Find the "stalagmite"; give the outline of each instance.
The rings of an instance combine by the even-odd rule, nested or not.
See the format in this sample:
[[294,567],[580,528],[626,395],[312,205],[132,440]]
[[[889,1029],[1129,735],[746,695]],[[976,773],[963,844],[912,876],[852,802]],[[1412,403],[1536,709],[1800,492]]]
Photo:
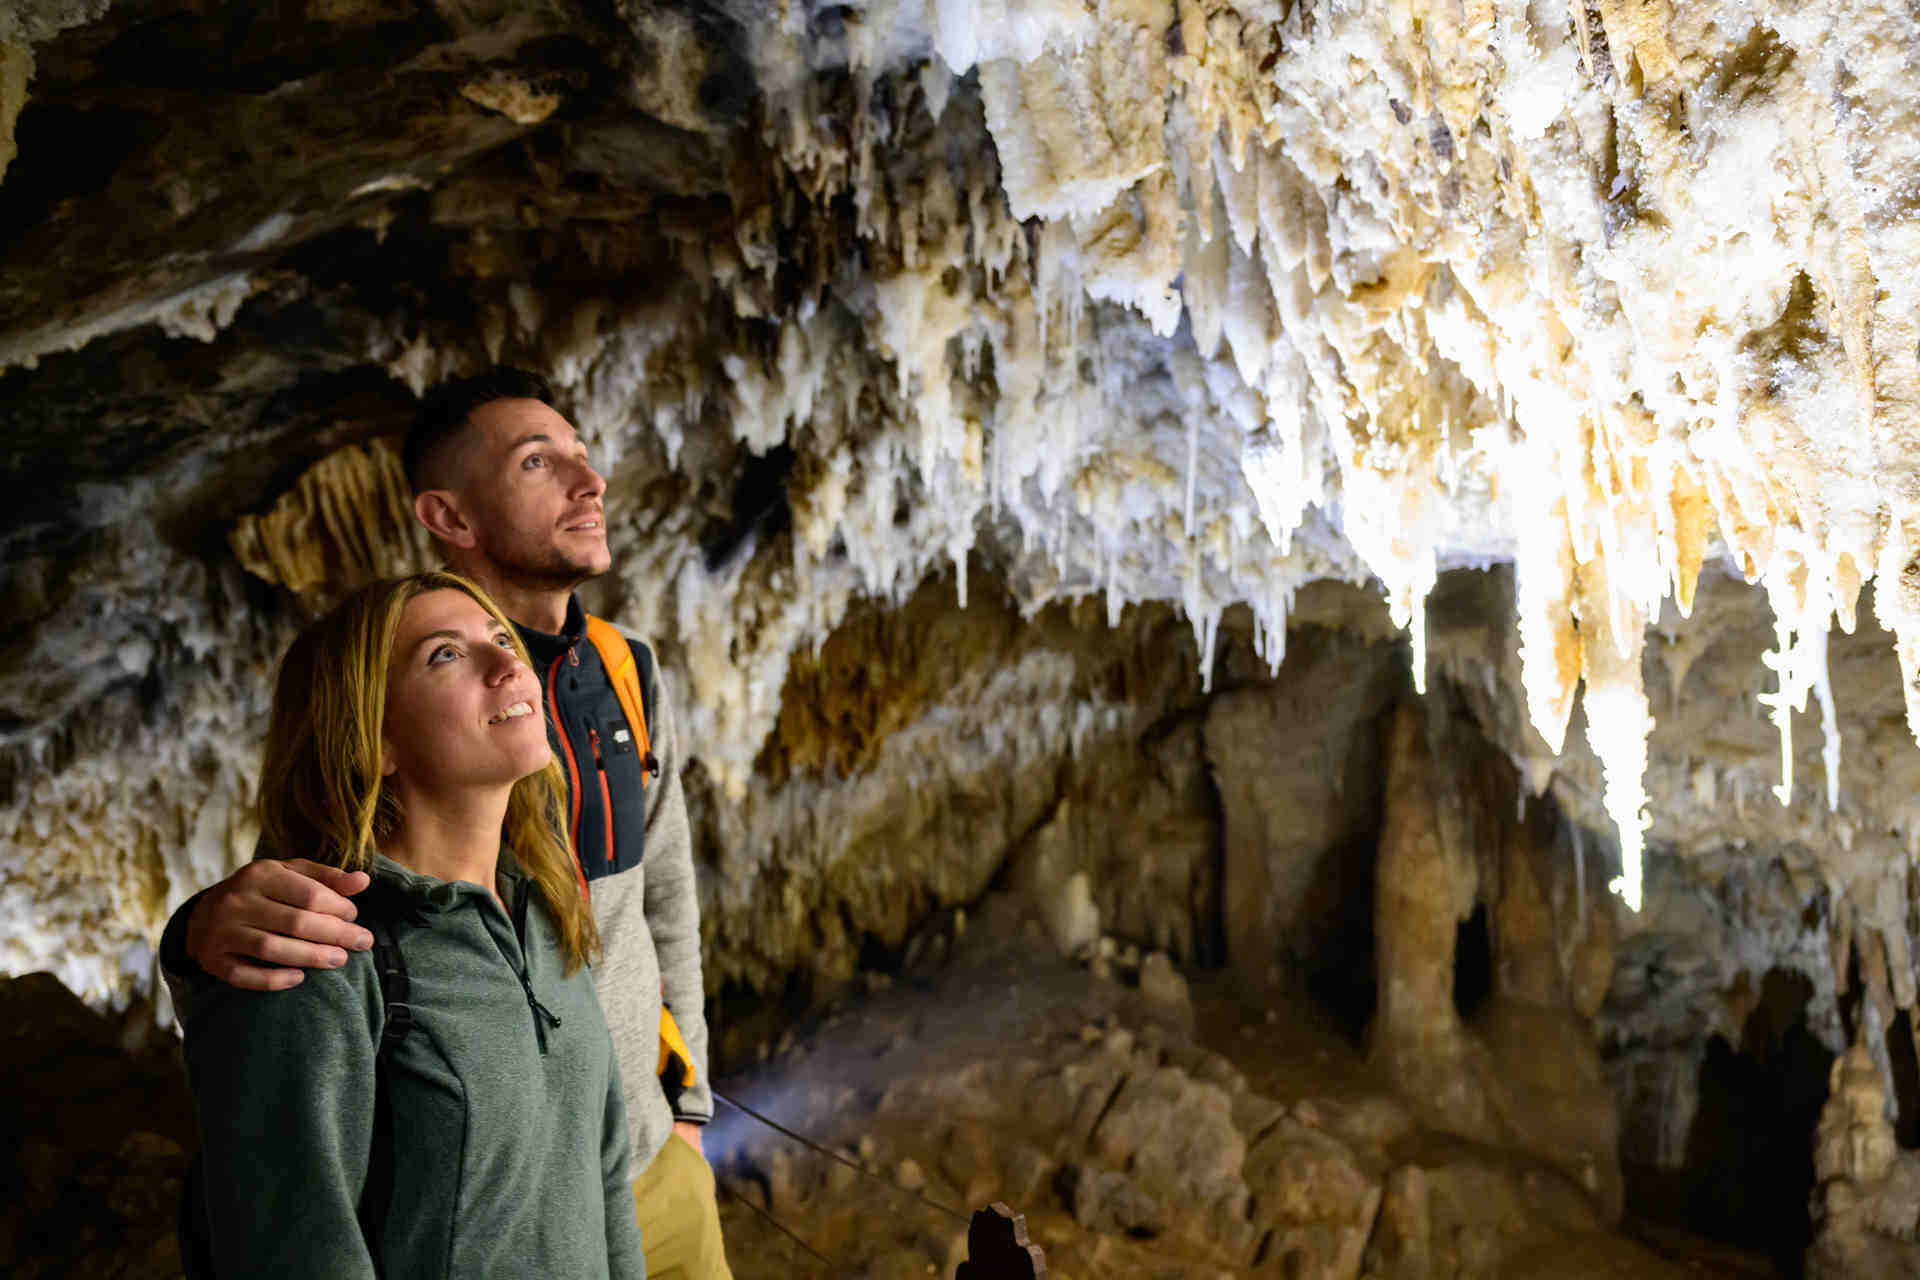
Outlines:
[[1493,1134],[1494,1122],[1470,1041],[1453,1003],[1456,925],[1471,910],[1475,888],[1473,863],[1443,835],[1441,808],[1448,800],[1428,746],[1426,717],[1414,706],[1401,706],[1393,715],[1386,748],[1385,819],[1375,871],[1375,918],[1378,1006],[1368,1034],[1370,1056],[1444,1129],[1476,1136]]

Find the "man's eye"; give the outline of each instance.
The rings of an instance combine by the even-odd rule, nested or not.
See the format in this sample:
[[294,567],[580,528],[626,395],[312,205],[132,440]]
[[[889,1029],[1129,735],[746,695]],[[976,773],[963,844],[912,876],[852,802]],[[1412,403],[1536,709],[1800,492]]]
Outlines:
[[523,463],[523,468],[532,469],[546,466],[546,461],[543,454],[535,454],[529,456]]

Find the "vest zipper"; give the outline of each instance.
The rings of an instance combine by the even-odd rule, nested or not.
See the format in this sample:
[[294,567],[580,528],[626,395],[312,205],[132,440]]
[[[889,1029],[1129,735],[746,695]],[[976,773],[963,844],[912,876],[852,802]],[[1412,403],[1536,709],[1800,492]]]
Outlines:
[[605,848],[606,862],[611,866],[614,862],[614,846],[611,810],[610,790],[600,746],[597,730],[589,726],[589,737],[596,767],[603,809]]
[[[560,715],[555,688],[560,658],[556,657],[550,667],[547,682],[547,694],[548,706],[555,732],[562,746],[570,781],[569,849],[575,863],[576,875],[583,894],[589,893],[578,851],[578,843],[581,803],[580,794],[581,780],[577,762],[571,747],[566,726]],[[578,663],[570,646],[565,654]]]

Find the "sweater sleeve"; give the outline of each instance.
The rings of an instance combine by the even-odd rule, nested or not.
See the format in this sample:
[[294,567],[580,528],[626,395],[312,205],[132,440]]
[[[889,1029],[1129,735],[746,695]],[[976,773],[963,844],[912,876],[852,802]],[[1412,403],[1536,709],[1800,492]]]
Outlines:
[[661,766],[656,794],[647,812],[645,914],[656,950],[666,1003],[692,1056],[696,1080],[679,1098],[674,1118],[704,1124],[712,1118],[713,1108],[708,1068],[708,1030],[705,1024],[699,905],[682,777],[683,754],[677,738],[677,723],[669,691],[655,662],[649,727],[651,744]]
[[601,1158],[605,1201],[605,1224],[610,1280],[644,1280],[646,1271],[642,1238],[638,1223],[632,1182],[631,1147],[621,1073],[610,1036],[607,1041],[607,1083],[603,1117]]
[[300,986],[277,994],[244,991],[206,979],[195,985],[193,1016],[186,1026],[186,1055],[200,1124],[209,1234],[219,1274],[272,1276],[276,1280],[374,1280],[376,1269],[356,1214],[369,1164],[376,1087],[375,1045],[381,1019],[378,982],[370,956],[356,954],[344,969],[312,972]]
[[[163,929],[159,950],[160,971],[170,994],[176,1019],[183,1028],[192,1014],[194,1001],[211,980],[186,950],[186,938],[192,915],[209,890],[204,888],[191,896],[172,913]],[[263,837],[257,838],[252,860],[256,861],[269,856]]]
[[209,979],[187,952],[185,942],[188,923],[194,910],[207,891],[203,890],[190,897],[175,910],[164,927],[159,948],[160,969],[168,990],[177,1021],[184,1027],[192,1011],[194,998]]

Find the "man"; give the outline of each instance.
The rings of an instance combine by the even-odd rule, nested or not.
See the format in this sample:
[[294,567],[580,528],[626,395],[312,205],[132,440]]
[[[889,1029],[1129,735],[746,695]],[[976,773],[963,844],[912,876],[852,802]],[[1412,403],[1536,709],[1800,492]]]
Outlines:
[[[515,623],[541,678],[552,749],[569,782],[569,832],[605,947],[595,982],[620,1059],[632,1135],[634,1188],[649,1276],[656,1280],[731,1280],[720,1237],[712,1174],[701,1153],[701,1128],[711,1117],[697,903],[675,722],[650,650],[635,642],[650,744],[628,724],[599,653],[586,639],[575,587],[611,567],[601,504],[605,486],[571,425],[553,408],[546,380],[518,370],[499,368],[431,391],[405,443],[404,459],[417,519],[433,534],[450,569],[479,583]],[[171,979],[198,971],[234,986],[281,991],[302,981],[301,969],[342,966],[346,951],[372,945],[349,900],[367,880],[303,859],[260,859],[181,907],[167,928],[161,956]],[[663,999],[684,1037],[696,1080],[670,1104],[657,1074]]]

